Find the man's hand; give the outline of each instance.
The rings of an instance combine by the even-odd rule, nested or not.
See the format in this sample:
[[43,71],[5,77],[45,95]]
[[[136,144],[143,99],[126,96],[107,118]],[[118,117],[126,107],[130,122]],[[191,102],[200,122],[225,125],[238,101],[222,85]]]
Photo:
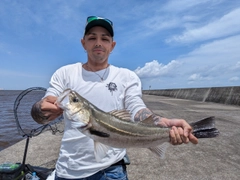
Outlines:
[[48,96],[46,97],[40,101],[35,103],[32,108],[31,113],[32,116],[35,121],[40,124],[46,124],[55,119],[62,114],[63,110],[56,105],[55,104],[57,97],[53,96]]
[[157,123],[159,123],[158,125],[166,127],[171,127],[170,133],[170,143],[174,145],[176,145],[184,143],[188,143],[189,141],[193,143],[193,144],[197,144],[198,143],[198,139],[190,132],[192,132],[192,128],[185,120],[181,119],[173,119],[161,118],[161,120]]
[[193,142],[191,143],[196,144],[198,143],[198,139],[190,132],[192,132],[192,128],[185,120],[181,119],[171,119],[163,118],[154,114],[150,109],[146,108],[145,108],[138,111],[135,116],[134,119],[136,122],[141,121],[151,116],[153,117],[154,123],[155,124],[158,126],[171,128],[169,133],[170,141],[171,144],[176,145],[184,143]]

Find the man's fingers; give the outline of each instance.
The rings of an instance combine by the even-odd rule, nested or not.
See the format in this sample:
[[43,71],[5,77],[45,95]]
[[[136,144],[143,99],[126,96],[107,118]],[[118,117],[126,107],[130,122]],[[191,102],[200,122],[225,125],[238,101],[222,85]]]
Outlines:
[[183,131],[182,128],[178,128],[174,127],[175,137],[176,135],[177,144],[182,144],[183,141],[182,140]]
[[46,119],[50,121],[55,119],[62,114],[62,111],[57,112],[47,111],[42,111],[43,117]]
[[171,130],[170,131],[170,140],[171,144],[176,145],[182,144],[183,143],[185,139],[183,139],[184,135],[183,137],[183,132],[182,128],[178,128],[174,126],[173,126]]
[[198,139],[191,133],[192,129],[190,125],[187,124],[184,128],[184,136],[187,137],[188,141],[192,142],[193,144],[197,144],[198,143]]
[[187,144],[189,142],[189,138],[184,136],[184,130],[180,127],[178,127],[178,131],[180,135],[181,139],[182,142]]
[[172,127],[169,133],[170,139],[170,143],[174,145],[185,143],[185,144],[189,143],[189,141],[194,144],[196,144],[198,143],[198,139],[190,132],[192,132],[192,128],[185,120],[181,119],[174,119],[170,121],[166,121],[165,119],[165,125],[166,123],[168,127]]
[[171,129],[169,133],[170,135],[170,143],[174,145],[178,144],[177,143],[176,136],[175,138],[175,133],[173,129]]
[[54,104],[48,102],[46,103],[42,103],[41,109],[44,111],[49,111],[56,112],[61,110],[61,108],[60,108]]
[[61,112],[62,114],[63,110],[55,104],[57,98],[53,96],[48,96],[42,100],[41,106],[41,110],[44,111],[49,111],[55,113],[59,113]]
[[183,127],[184,131],[184,136],[187,137],[189,136],[192,130],[192,127],[186,122],[185,122]]
[[190,132],[189,138],[190,142],[192,142],[194,144],[198,144],[198,139],[191,133]]
[[47,102],[49,102],[53,104],[56,102],[57,98],[58,97],[52,96],[46,96],[48,97],[44,98]]

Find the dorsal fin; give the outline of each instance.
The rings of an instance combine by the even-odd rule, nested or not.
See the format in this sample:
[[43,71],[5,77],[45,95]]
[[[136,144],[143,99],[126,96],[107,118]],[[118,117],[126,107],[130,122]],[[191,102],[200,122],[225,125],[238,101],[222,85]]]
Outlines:
[[130,121],[131,121],[131,114],[125,109],[121,109],[123,110],[114,110],[108,113],[111,115],[116,117],[121,120]]

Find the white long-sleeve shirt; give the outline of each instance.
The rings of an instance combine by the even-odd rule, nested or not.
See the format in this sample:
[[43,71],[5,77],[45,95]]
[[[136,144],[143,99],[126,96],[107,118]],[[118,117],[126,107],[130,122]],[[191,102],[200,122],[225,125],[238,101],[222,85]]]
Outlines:
[[[77,63],[61,67],[54,73],[50,81],[50,86],[47,90],[46,95],[59,96],[65,89],[69,88],[79,93],[83,97],[102,110],[108,112],[115,110],[127,109],[132,115],[132,119],[139,110],[146,107],[141,98],[142,95],[141,90],[141,84],[140,80],[134,72],[124,68],[119,68],[111,65],[106,69],[96,72],[92,72],[84,70],[81,63]],[[94,144],[93,140],[83,134],[78,130],[71,126],[71,121],[64,117],[65,126],[58,160],[56,166],[56,172],[59,177],[66,178],[82,178],[90,176],[101,170],[102,170],[122,159],[126,153],[126,149],[112,148],[107,152],[107,156],[99,162],[96,161],[94,153]],[[106,76],[104,81],[102,83],[100,79],[102,75]]]

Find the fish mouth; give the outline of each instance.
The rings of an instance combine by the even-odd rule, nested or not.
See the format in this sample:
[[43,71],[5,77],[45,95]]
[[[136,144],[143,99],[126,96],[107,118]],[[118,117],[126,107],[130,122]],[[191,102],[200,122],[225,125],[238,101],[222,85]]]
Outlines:
[[87,124],[79,126],[76,127],[75,125],[75,127],[82,132],[83,131],[90,129],[92,126],[92,124],[90,123]]
[[82,129],[88,129],[92,127],[92,124],[90,123],[88,123],[84,126],[82,126]]
[[65,98],[71,93],[72,93],[72,90],[71,89],[67,89],[63,91],[57,99],[55,103],[56,105],[63,109],[65,108],[65,107],[63,103],[64,100],[68,102],[68,99]]
[[88,129],[88,124],[80,127],[79,128],[79,129],[84,130]]

